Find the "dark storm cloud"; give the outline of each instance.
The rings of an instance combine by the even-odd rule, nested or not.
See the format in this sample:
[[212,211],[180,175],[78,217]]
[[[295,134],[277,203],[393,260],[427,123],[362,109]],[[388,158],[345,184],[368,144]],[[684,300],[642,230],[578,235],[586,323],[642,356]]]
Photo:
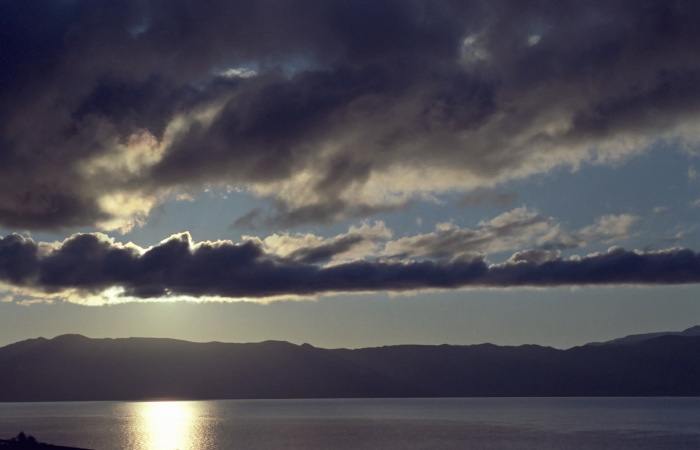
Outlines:
[[565,260],[560,258],[538,262],[532,259],[515,263],[508,263],[491,267],[483,280],[484,284],[491,286],[526,286],[603,285],[636,284],[644,285],[697,283],[700,279],[700,255],[692,250],[679,248],[653,252],[636,252],[617,247],[603,253]]
[[[471,189],[590,160],[611,160],[636,149],[619,147],[620,140],[672,135],[684,139],[677,126],[691,131],[700,106],[700,3],[691,1],[488,1],[348,1],[124,0],[102,1],[6,0],[0,4],[0,226],[33,229],[94,225],[110,230],[145,214],[174,189],[194,192],[212,184],[245,185],[262,195],[274,197],[279,208],[266,220],[283,224],[333,220],[394,207],[420,193]],[[127,204],[123,198],[150,199]],[[415,183],[401,183],[402,177],[413,177]]]
[[[304,254],[300,249],[290,258],[283,258],[263,251],[260,245],[252,241],[239,244],[228,242],[194,244],[187,233],[182,233],[144,251],[133,246],[114,243],[101,234],[74,235],[59,245],[38,244],[14,234],[0,239],[0,280],[9,285],[57,294],[68,289],[96,293],[111,287],[121,287],[128,296],[154,298],[182,295],[197,297],[210,296],[229,298],[309,295],[325,293],[465,288],[469,287],[568,286],[639,284],[646,285],[700,283],[700,255],[688,249],[679,248],[652,252],[639,252],[613,248],[606,253],[563,259],[554,253],[541,250],[517,253],[506,263],[490,266],[481,258],[435,261],[428,260],[395,262],[361,260],[320,267],[312,262],[328,259],[328,254],[344,250],[317,246]],[[334,246],[353,246],[352,242],[337,241]]]

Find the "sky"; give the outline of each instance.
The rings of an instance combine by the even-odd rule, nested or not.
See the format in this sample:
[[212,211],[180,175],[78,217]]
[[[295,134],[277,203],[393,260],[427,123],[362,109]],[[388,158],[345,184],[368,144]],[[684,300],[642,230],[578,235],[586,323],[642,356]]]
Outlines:
[[77,333],[93,337],[153,336],[201,341],[256,342],[272,339],[332,348],[411,344],[537,344],[564,348],[636,333],[681,330],[700,323],[700,26],[700,1],[560,1],[262,0],[253,2],[233,0],[3,0],[0,9],[0,346],[31,338]]

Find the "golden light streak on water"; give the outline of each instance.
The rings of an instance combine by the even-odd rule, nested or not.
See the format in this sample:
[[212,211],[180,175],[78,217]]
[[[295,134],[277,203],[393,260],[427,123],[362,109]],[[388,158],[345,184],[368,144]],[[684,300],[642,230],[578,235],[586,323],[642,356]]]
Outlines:
[[170,401],[159,401],[157,402],[147,402],[139,403],[135,412],[139,420],[135,423],[132,431],[134,443],[140,448],[151,450],[183,450],[196,448],[196,444],[192,439],[197,436],[197,427],[198,416],[194,402]]

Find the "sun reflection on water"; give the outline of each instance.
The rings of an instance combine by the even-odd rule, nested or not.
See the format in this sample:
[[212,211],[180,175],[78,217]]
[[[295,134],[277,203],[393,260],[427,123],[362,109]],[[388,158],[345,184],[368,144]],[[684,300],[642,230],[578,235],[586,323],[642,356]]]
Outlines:
[[139,421],[134,434],[140,448],[151,450],[183,450],[196,448],[194,441],[197,434],[197,424],[198,416],[194,402],[169,401],[139,403],[137,414]]

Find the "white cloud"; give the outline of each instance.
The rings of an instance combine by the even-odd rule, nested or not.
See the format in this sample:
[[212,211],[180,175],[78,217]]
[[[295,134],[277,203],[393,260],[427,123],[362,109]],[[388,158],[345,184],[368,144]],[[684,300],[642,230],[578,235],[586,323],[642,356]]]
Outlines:
[[531,46],[537,45],[540,41],[541,40],[541,36],[537,35],[530,35],[527,40],[528,45]]
[[451,222],[437,224],[435,232],[402,238],[387,242],[382,253],[383,256],[409,258],[422,258],[427,257],[453,259],[451,258],[476,258],[485,253],[495,253],[510,250],[532,244],[536,239],[549,231],[553,225],[552,219],[544,217],[539,214],[524,207],[520,207],[500,215],[488,221],[481,221],[478,228],[473,230],[459,227]]
[[226,78],[249,78],[257,76],[258,72],[249,68],[242,67],[240,68],[230,68],[219,72],[219,75]]
[[261,245],[266,252],[285,258],[301,259],[316,258],[322,262],[332,262],[359,259],[375,253],[380,241],[392,238],[392,231],[386,227],[385,222],[377,221],[372,224],[365,222],[358,226],[351,226],[348,232],[327,238],[310,233],[298,233],[292,234],[288,233],[274,234],[264,238],[244,236],[244,240],[250,240]]

